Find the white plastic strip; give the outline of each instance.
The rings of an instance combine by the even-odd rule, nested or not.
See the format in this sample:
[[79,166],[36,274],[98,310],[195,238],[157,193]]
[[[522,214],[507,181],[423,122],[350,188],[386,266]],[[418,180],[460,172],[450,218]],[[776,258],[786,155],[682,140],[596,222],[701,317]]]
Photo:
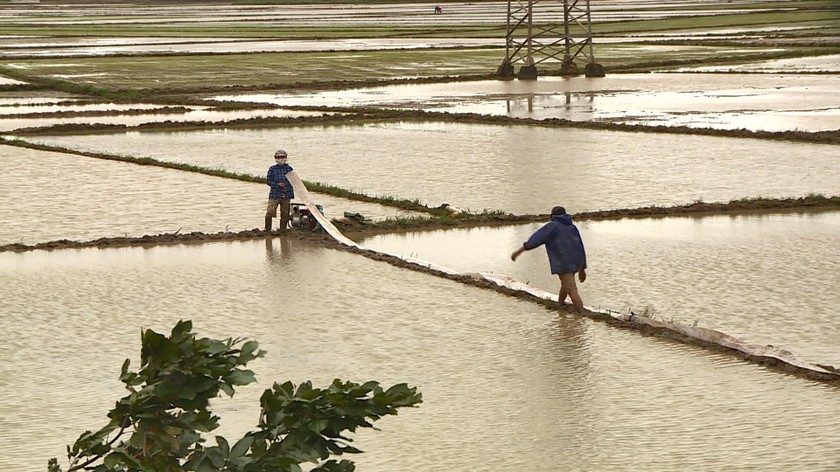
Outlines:
[[771,346],[762,345],[745,342],[730,335],[714,330],[706,328],[685,326],[632,314],[617,314],[607,313],[612,316],[623,321],[649,325],[649,326],[668,329],[696,339],[719,345],[755,356],[774,358],[797,367],[831,375],[833,373],[803,360],[788,351]]
[[346,237],[320,212],[311,197],[306,187],[294,170],[285,175],[292,185],[297,198],[304,203],[318,222],[325,230],[328,234],[341,243],[350,246],[358,248],[361,247],[358,244]]

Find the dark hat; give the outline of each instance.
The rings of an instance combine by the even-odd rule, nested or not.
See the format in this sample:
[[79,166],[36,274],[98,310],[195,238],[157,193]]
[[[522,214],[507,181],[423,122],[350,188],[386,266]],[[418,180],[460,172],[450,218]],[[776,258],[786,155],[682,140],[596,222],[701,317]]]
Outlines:
[[287,157],[287,152],[281,149],[275,152],[274,155],[275,158],[283,157]]
[[559,215],[563,215],[566,214],[566,209],[562,206],[556,206],[552,208],[551,215],[555,216]]

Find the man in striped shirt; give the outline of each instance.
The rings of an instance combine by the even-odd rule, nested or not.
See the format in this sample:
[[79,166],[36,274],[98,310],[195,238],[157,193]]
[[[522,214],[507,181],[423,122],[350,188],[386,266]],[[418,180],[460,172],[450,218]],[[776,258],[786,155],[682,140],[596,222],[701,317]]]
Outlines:
[[280,229],[285,231],[290,221],[290,205],[291,201],[294,197],[294,190],[286,175],[294,170],[287,162],[287,152],[281,149],[275,152],[275,164],[268,169],[266,184],[270,186],[269,198],[265,218],[265,231],[271,231],[272,227],[272,218],[277,216],[277,208],[280,207]]

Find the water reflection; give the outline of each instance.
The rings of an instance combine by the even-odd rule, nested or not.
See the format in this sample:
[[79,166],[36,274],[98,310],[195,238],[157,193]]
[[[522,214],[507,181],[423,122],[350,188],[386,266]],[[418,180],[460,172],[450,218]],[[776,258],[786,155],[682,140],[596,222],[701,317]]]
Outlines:
[[292,246],[288,238],[284,236],[278,237],[268,236],[265,238],[266,256],[266,262],[270,265],[282,262],[282,260],[287,260],[291,258],[291,251]]
[[[656,73],[652,74],[618,74],[601,78],[574,77],[570,78],[545,77],[537,81],[481,81],[444,84],[411,84],[374,87],[350,90],[272,94],[249,94],[220,96],[216,99],[307,106],[374,106],[460,113],[474,113],[536,119],[560,118],[575,121],[597,120],[631,124],[639,122],[660,125],[779,131],[793,130],[820,131],[840,128],[840,115],[823,111],[840,109],[840,101],[834,92],[840,81],[835,75]],[[587,107],[563,107],[569,104],[568,93],[598,97],[598,102],[591,100]],[[747,124],[743,121],[727,122],[728,118],[750,113],[761,113],[765,120],[753,119]],[[530,102],[528,107],[506,107],[509,101]],[[693,119],[689,121],[681,119],[686,114],[691,114]]]

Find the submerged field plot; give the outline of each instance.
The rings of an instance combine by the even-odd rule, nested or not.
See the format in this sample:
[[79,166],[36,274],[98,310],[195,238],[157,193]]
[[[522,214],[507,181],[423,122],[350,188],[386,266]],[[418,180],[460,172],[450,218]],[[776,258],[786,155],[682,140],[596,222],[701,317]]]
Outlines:
[[78,150],[152,158],[262,176],[274,150],[280,143],[290,154],[290,162],[304,180],[322,182],[371,195],[417,199],[433,207],[445,203],[473,211],[500,210],[516,214],[541,214],[560,201],[572,212],[690,203],[697,200],[712,202],[748,197],[796,197],[811,193],[836,194],[840,173],[835,159],[837,146],[701,136],[674,136],[652,133],[632,133],[511,125],[458,124],[444,121],[269,127],[257,129],[213,129],[190,131],[41,136],[23,136],[25,140]]

